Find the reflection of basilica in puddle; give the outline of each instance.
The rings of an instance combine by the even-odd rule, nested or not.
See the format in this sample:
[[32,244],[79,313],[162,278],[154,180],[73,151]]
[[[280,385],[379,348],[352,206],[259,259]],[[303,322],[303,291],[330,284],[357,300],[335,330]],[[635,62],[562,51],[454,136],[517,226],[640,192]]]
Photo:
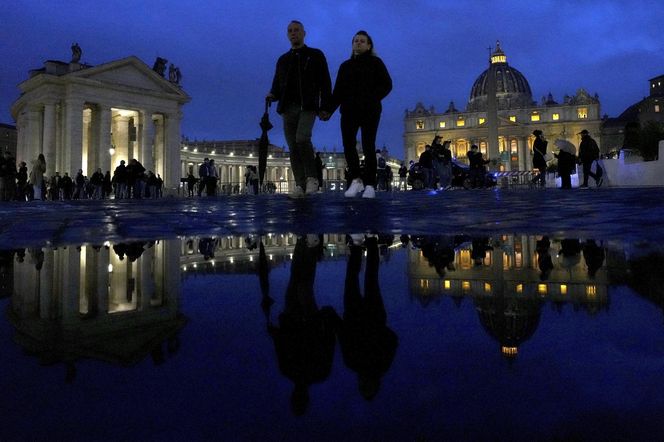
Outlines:
[[[186,320],[179,311],[180,285],[190,277],[203,277],[210,273],[259,275],[262,243],[268,270],[292,262],[298,236],[293,234],[271,234],[263,236],[234,236],[187,238],[178,240],[94,246],[18,250],[2,253],[0,264],[0,297],[12,296],[8,316],[16,331],[16,341],[30,353],[36,355],[45,363],[63,362],[69,365],[82,358],[92,358],[125,365],[136,363],[151,353],[157,363],[164,359],[164,347],[171,352],[177,349],[177,337]],[[378,235],[380,260],[385,263],[393,253],[405,253],[409,294],[424,306],[448,297],[458,306],[466,299],[473,301],[481,325],[487,333],[498,341],[505,357],[515,357],[519,346],[537,330],[543,304],[548,303],[560,311],[565,305],[593,314],[609,308],[608,285],[630,281],[624,254],[611,252],[600,243],[590,240],[560,240],[529,236],[507,235],[493,239],[458,236],[406,236]],[[323,246],[322,259],[329,261],[348,261],[350,236],[343,234],[320,235]],[[657,292],[648,298],[661,305],[661,295]]]

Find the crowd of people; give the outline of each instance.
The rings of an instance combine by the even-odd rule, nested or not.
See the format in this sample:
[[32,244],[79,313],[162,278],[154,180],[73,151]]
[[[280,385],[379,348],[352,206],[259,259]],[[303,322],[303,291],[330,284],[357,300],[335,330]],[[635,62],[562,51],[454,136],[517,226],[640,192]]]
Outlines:
[[17,165],[15,160],[9,151],[5,151],[0,160],[0,201],[21,201],[44,200],[57,201],[83,199],[108,199],[112,196],[116,199],[124,199],[157,198],[163,195],[163,180],[160,175],[146,170],[138,160],[132,158],[126,166],[123,159],[115,169],[112,176],[110,171],[103,172],[100,167],[89,177],[84,174],[83,170],[79,169],[73,177],[67,172],[56,172],[50,177],[46,176],[46,157],[41,153],[32,163],[29,172],[26,162],[22,161]]

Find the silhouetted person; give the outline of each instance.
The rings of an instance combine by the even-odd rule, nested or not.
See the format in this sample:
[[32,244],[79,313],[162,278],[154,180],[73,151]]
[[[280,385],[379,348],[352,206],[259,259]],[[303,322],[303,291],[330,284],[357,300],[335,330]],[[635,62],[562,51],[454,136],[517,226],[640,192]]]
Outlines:
[[471,259],[473,260],[475,266],[481,266],[486,256],[486,252],[493,249],[489,244],[489,238],[483,237],[475,238],[472,241]]
[[536,249],[538,256],[538,266],[540,270],[540,279],[543,281],[547,280],[553,268],[553,263],[552,258],[549,251],[550,247],[550,241],[547,236],[543,236],[541,240],[537,241],[536,245]]
[[382,377],[389,369],[395,356],[398,340],[396,334],[386,326],[386,313],[379,285],[379,257],[377,239],[373,237],[365,240],[367,254],[364,289],[364,296],[360,293],[359,274],[361,269],[363,249],[357,245],[350,245],[350,255],[347,266],[344,295],[344,314],[339,333],[339,341],[344,362],[346,366],[357,373],[359,391],[366,400],[372,400],[378,392]]
[[298,238],[294,251],[291,269],[291,275],[286,293],[284,310],[279,316],[279,327],[268,323],[268,331],[273,340],[281,373],[295,383],[291,399],[292,412],[296,415],[302,415],[306,410],[309,400],[308,390],[310,385],[324,381],[329,375],[332,365],[339,318],[331,306],[318,307],[314,295],[314,281],[320,246],[318,238],[308,234],[309,240],[305,237]]
[[583,246],[583,255],[587,266],[588,276],[594,278],[596,273],[602,266],[604,261],[605,255],[604,249],[596,244],[595,240],[591,239],[588,239]]

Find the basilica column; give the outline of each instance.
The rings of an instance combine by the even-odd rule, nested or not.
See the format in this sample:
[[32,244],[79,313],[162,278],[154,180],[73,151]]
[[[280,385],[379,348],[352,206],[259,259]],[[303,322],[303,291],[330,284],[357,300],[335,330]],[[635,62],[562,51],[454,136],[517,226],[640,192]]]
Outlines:
[[527,150],[525,137],[518,137],[517,140],[517,148],[518,162],[519,170],[524,171],[529,169],[528,165],[526,161],[526,150]]
[[47,160],[46,165],[46,176],[53,176],[56,170],[56,122],[55,103],[45,103],[44,107],[43,138],[43,151],[44,155]]
[[83,101],[75,99],[66,99],[65,104],[64,129],[64,146],[65,160],[63,166],[63,171],[69,171],[74,175],[82,166],[83,120]]

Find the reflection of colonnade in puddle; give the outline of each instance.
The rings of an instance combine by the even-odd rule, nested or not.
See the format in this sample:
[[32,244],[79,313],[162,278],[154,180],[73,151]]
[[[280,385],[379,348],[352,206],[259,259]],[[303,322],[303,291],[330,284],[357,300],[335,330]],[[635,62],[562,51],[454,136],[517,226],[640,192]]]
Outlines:
[[14,289],[8,316],[16,331],[16,341],[29,352],[36,355],[45,363],[63,362],[69,365],[81,358],[94,358],[124,365],[133,364],[151,353],[158,363],[163,359],[162,344],[167,343],[169,350],[174,351],[177,346],[177,334],[186,321],[179,312],[180,275],[179,270],[179,249],[175,241],[117,244],[111,247],[88,246],[51,249],[28,249],[28,255],[36,257],[14,265]]
[[[298,235],[293,233],[271,234],[260,235],[233,235],[187,238],[180,240],[180,263],[183,278],[209,273],[255,273],[259,255],[258,242],[262,240],[270,268],[291,261]],[[348,253],[345,234],[322,234],[325,259],[344,258]],[[202,245],[202,241],[208,241],[208,245]],[[208,246],[207,252],[202,251]]]

